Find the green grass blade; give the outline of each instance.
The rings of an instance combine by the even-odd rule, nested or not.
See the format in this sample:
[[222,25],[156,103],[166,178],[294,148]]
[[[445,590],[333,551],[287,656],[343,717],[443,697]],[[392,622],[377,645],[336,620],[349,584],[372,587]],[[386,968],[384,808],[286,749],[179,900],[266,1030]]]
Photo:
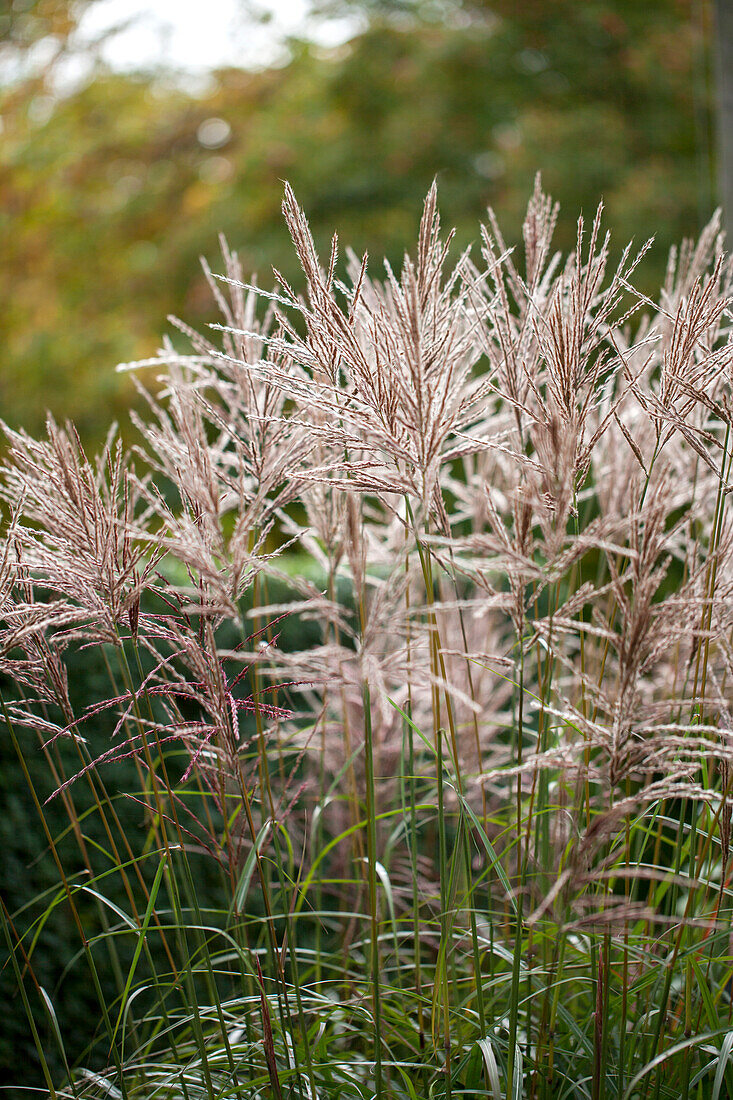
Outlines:
[[117,1019],[113,1030],[111,1042],[114,1044],[125,1010],[131,987],[150,923],[153,915],[155,903],[162,880],[164,871],[167,865],[167,858],[163,857],[159,863],[151,889],[142,925],[137,935],[137,941],[132,961],[128,973]]

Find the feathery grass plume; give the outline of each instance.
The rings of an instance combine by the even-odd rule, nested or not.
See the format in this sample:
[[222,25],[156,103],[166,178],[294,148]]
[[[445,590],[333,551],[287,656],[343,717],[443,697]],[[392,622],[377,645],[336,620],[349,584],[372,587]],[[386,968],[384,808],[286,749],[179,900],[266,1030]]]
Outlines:
[[223,333],[221,347],[176,319],[172,320],[191,342],[193,353],[176,352],[168,341],[157,359],[124,365],[125,370],[165,365],[161,392],[155,398],[138,382],[155,420],[136,420],[145,444],[142,455],[178,499],[179,508],[156,485],[141,488],[158,526],[151,538],[185,565],[210,613],[231,616],[261,565],[260,552],[277,517],[299,494],[299,483],[291,470],[303,462],[314,444],[302,427],[284,414],[285,394],[267,375],[261,377],[254,368],[285,370],[285,361],[274,336],[272,340],[273,310],[260,322],[256,316],[257,290],[252,287],[243,292],[239,262],[222,239],[230,298],[225,297],[204,261],[207,278],[227,325],[212,325]]
[[38,585],[83,611],[88,629],[113,642],[118,625],[125,622],[136,605],[161,553],[147,554],[132,533],[132,522],[140,499],[128,460],[112,430],[103,452],[93,462],[88,459],[72,425],[61,430],[50,416],[47,422],[47,440],[39,441],[3,426],[9,444],[2,470],[2,499],[19,517],[14,526],[14,538],[26,567]]
[[[450,243],[441,243],[435,186],[425,202],[416,261],[406,257],[399,281],[389,267],[384,286],[371,282],[366,273],[366,256],[348,286],[334,280],[338,244],[334,237],[327,273],[321,268],[307,222],[288,187],[283,208],[308,285],[308,301],[303,300],[278,276],[283,292],[275,297],[275,314],[285,337],[271,342],[299,368],[266,372],[299,407],[299,419],[336,449],[335,458],[342,477],[329,479],[349,490],[410,495],[421,508],[434,509],[440,467],[473,446],[470,440],[457,443],[454,434],[475,422],[488,389],[486,381],[472,376],[479,353],[464,307],[468,289],[463,285],[464,257],[444,281],[442,275]],[[302,338],[285,315],[286,310],[296,311],[305,322],[306,336]],[[330,465],[309,473],[310,477],[334,475]],[[345,296],[345,309],[338,302],[337,291]]]
[[[21,540],[18,532],[19,518],[17,512],[11,516],[9,526],[2,543],[0,562],[0,672],[14,683],[33,689],[41,699],[61,698],[68,703],[68,679],[61,653],[67,641],[65,634],[83,620],[83,612],[63,600],[36,599],[28,568],[23,561]],[[53,644],[49,645],[48,638],[53,638]]]

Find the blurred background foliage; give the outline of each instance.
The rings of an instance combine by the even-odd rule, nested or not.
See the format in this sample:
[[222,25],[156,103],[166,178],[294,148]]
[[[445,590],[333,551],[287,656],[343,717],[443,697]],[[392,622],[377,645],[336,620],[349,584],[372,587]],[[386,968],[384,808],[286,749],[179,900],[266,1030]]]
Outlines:
[[333,50],[290,41],[288,63],[258,71],[218,70],[205,85],[162,71],[123,74],[97,64],[88,78],[60,91],[53,74],[83,12],[98,1],[4,0],[0,9],[0,54],[23,56],[46,42],[46,64],[0,86],[0,237],[4,244],[0,276],[0,406],[5,420],[38,432],[48,407],[59,418],[74,416],[84,441],[99,442],[113,417],[125,422],[133,388],[128,378],[114,373],[116,363],[155,353],[171,312],[198,326],[215,317],[197,260],[203,253],[219,271],[217,234],[222,231],[263,284],[272,283],[271,265],[294,277],[294,259],[279,211],[283,180],[290,180],[323,246],[337,227],[341,242],[397,264],[414,239],[422,197],[437,174],[445,224],[457,226],[461,246],[475,240],[488,203],[495,206],[509,241],[515,239],[536,170],[562,206],[557,245],[571,245],[579,210],[591,214],[602,195],[617,246],[654,234],[658,242],[640,277],[649,289],[660,282],[670,244],[696,232],[713,211],[709,10],[702,0],[522,0],[322,0],[312,6],[322,14],[359,13],[361,31],[349,42]]

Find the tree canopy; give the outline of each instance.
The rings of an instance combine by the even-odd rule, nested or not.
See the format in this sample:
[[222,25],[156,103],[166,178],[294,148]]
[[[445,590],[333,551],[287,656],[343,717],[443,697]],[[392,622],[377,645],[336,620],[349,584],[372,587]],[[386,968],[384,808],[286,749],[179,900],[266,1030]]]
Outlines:
[[[98,68],[87,84],[60,95],[48,81],[29,80],[0,90],[4,130],[0,154],[0,224],[5,247],[1,278],[3,358],[0,393],[5,419],[36,429],[48,406],[59,417],[74,415],[85,438],[100,439],[110,416],[121,415],[129,399],[127,379],[112,372],[116,362],[153,354],[171,312],[204,325],[213,315],[197,259],[203,253],[217,271],[217,234],[222,231],[263,284],[272,282],[271,265],[292,276],[296,268],[280,213],[283,180],[290,180],[322,245],[337,222],[354,245],[398,262],[412,240],[421,200],[436,175],[444,221],[458,227],[458,244],[467,245],[488,203],[498,208],[503,224],[516,230],[537,170],[562,206],[557,245],[571,244],[579,211],[591,214],[602,196],[616,230],[616,247],[655,234],[657,242],[641,280],[658,281],[671,243],[696,232],[713,210],[706,31],[691,0],[656,0],[642,7],[627,0],[515,4],[505,0],[423,4],[362,0],[356,5],[339,0],[338,10],[357,7],[370,18],[366,29],[347,45],[331,51],[295,42],[288,65],[258,72],[218,71],[204,92],[162,73],[125,75]],[[68,3],[12,3],[11,31],[17,38],[70,31]],[[18,30],[21,9],[32,21]]]

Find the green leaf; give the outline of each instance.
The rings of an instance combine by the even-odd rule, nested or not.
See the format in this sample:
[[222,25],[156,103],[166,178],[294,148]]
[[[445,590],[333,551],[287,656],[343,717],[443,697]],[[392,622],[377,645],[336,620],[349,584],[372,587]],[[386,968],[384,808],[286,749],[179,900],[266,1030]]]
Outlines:
[[155,903],[167,862],[164,856],[160,861],[150,893],[142,926],[137,934],[137,942],[122,996],[119,1013],[114,1027],[110,1045],[113,1045],[123,1017],[130,990],[148,929],[154,910]]
[[[499,1072],[496,1059],[490,1039],[487,1036],[477,1041],[477,1045],[481,1052],[483,1059],[487,1082],[492,1094],[493,1100],[502,1100]],[[521,1079],[521,1063],[517,1063],[520,1073],[520,1081]]]

